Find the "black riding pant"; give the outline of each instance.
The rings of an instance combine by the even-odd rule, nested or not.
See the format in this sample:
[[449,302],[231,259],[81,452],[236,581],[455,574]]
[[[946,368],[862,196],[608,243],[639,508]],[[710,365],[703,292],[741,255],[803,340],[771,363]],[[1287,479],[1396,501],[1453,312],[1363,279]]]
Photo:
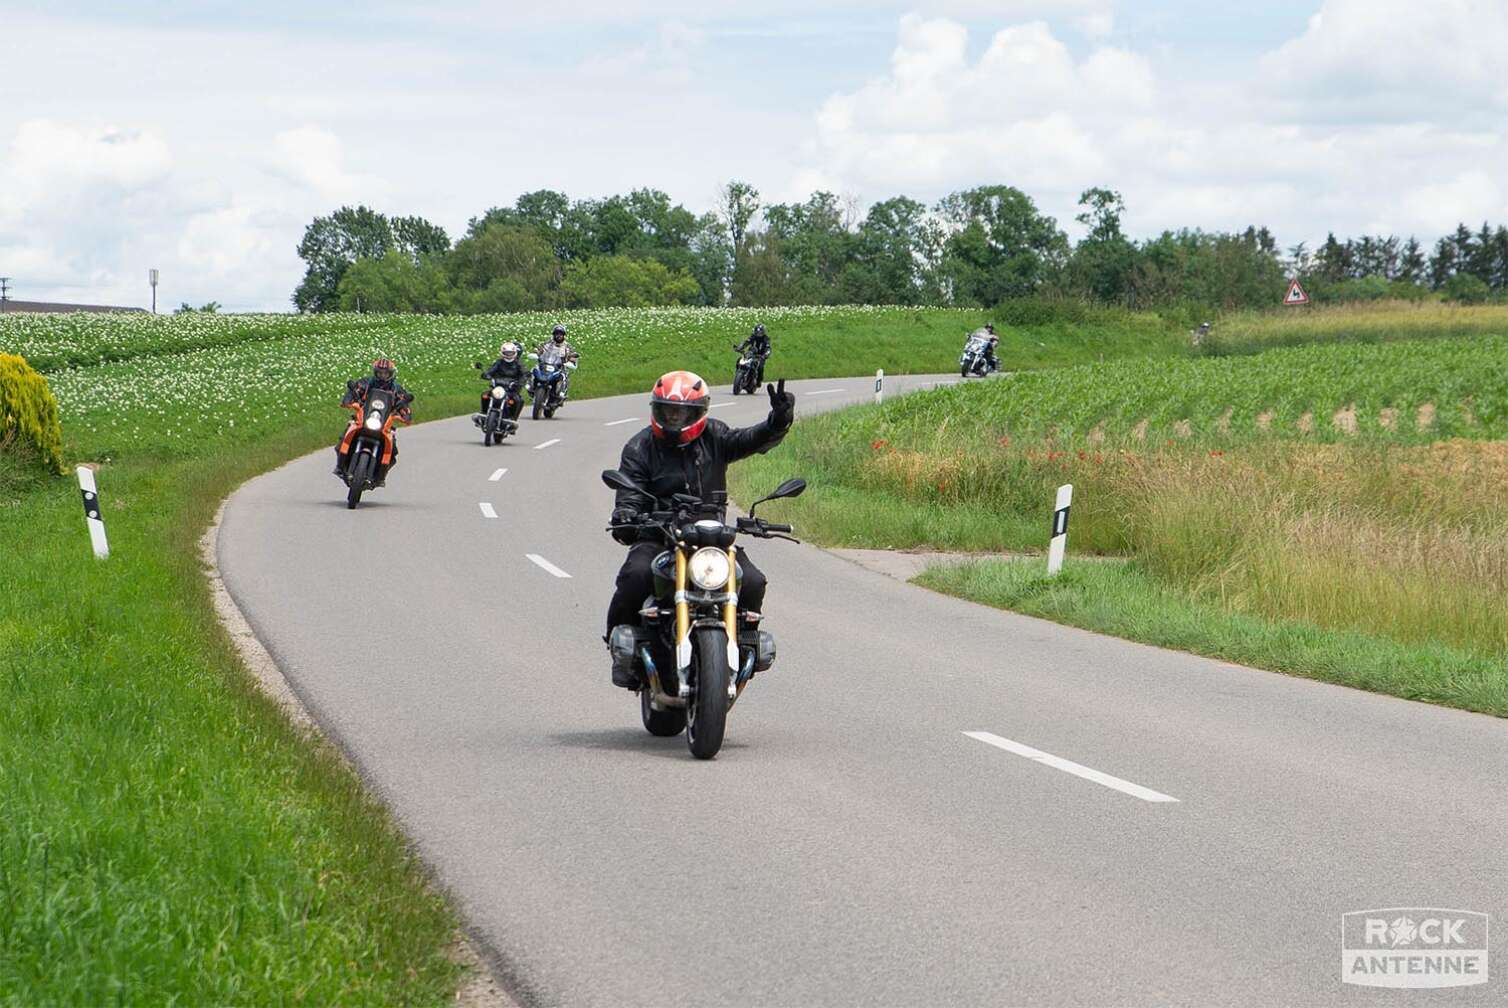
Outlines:
[[[645,600],[654,591],[653,560],[665,547],[659,542],[640,542],[631,546],[617,577],[615,591],[609,606],[607,617],[607,630],[609,634],[616,625],[637,624],[639,611]],[[741,546],[737,551],[738,561],[743,573],[739,586],[739,607],[746,611],[761,611],[767,586],[767,579],[761,570],[754,565]]]

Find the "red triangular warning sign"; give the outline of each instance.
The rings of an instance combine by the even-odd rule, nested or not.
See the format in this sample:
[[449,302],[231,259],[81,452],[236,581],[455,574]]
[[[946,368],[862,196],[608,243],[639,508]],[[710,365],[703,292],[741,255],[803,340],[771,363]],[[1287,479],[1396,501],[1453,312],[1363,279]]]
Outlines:
[[1286,305],[1301,305],[1308,304],[1310,299],[1296,278],[1291,280],[1289,285],[1288,290],[1283,302]]

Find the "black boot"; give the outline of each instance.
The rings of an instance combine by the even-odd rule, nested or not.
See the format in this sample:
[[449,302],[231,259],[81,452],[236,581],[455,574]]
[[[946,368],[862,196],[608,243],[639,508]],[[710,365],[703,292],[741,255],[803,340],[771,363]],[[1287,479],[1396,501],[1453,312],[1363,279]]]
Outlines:
[[642,678],[637,668],[637,635],[633,626],[621,625],[613,628],[612,632],[605,638],[612,661],[612,682],[616,686],[637,691],[641,686]]

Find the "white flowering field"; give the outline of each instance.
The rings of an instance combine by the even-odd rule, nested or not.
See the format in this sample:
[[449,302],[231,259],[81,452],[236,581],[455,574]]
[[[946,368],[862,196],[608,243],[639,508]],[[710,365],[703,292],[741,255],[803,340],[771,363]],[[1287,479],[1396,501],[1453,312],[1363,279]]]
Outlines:
[[479,387],[472,361],[491,360],[502,340],[515,339],[529,349],[546,338],[556,321],[565,324],[584,359],[572,389],[582,394],[627,391],[671,366],[698,369],[719,384],[731,376],[733,343],[745,337],[756,322],[764,322],[776,343],[772,373],[794,377],[867,372],[881,366],[893,373],[951,368],[963,332],[977,323],[978,313],[961,310],[818,306],[753,309],[643,308],[477,316],[374,315],[260,316],[193,314],[170,316],[103,314],[0,316],[0,348],[23,355],[47,375],[60,404],[66,438],[80,450],[97,456],[144,448],[191,456],[204,441],[257,435],[325,410],[334,422],[342,415],[334,407],[347,379],[365,374],[376,355],[397,360],[400,380],[417,395],[417,419],[457,412]]

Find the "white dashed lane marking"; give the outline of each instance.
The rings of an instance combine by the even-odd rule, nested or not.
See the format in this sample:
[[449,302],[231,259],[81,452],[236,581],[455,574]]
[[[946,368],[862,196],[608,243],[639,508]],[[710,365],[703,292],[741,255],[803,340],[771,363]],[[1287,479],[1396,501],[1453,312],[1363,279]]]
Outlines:
[[612,421],[606,423],[603,425],[609,427],[629,423],[636,422],[639,418],[635,417],[628,418]]
[[555,438],[534,446],[534,450],[541,450],[559,443],[561,439]]
[[806,395],[817,395],[839,393],[844,390],[840,388],[836,388],[832,389],[828,389],[805,392]]
[[557,567],[537,554],[530,553],[525,556],[533,563],[556,578],[569,579],[571,575]]
[[498,517],[493,505],[489,502],[479,502],[479,508],[482,514],[485,518],[494,519]]
[[508,470],[505,468],[499,468],[491,474],[488,481],[498,481]]
[[965,731],[966,736],[1003,750],[1029,759],[1149,802],[1178,802],[1176,798],[1017,742],[987,732]]

